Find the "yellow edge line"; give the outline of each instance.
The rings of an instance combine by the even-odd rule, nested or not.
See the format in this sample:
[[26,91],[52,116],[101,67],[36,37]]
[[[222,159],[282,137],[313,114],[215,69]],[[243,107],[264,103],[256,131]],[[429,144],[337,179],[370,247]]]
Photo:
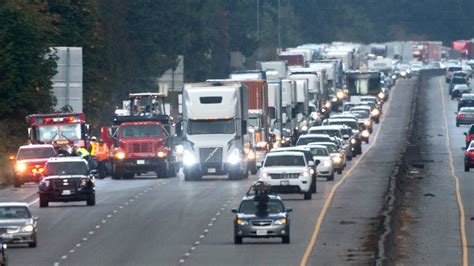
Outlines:
[[[302,259],[299,266],[305,266],[308,262],[310,256],[318,238],[321,228],[323,222],[331,204],[335,194],[337,190],[345,181],[358,164],[359,164],[368,152],[373,146],[377,140],[385,118],[389,112],[390,108],[391,100],[385,104],[387,109],[384,113],[378,127],[374,138],[371,142],[367,148],[360,157],[358,161],[346,172],[343,176],[332,188],[325,201],[322,209],[319,215],[316,223],[309,243],[306,249]],[[395,91],[394,89],[391,94]]]
[[456,198],[459,211],[460,219],[460,230],[462,250],[462,255],[463,265],[465,266],[469,265],[468,251],[467,246],[467,239],[465,225],[465,212],[462,198],[460,190],[460,178],[456,175],[452,152],[450,148],[450,139],[449,135],[448,124],[446,115],[445,96],[443,90],[444,87],[442,81],[440,81],[440,87],[439,85],[441,95],[445,126],[446,136],[447,149],[449,154],[449,159],[452,177],[453,177],[455,182],[455,186]]

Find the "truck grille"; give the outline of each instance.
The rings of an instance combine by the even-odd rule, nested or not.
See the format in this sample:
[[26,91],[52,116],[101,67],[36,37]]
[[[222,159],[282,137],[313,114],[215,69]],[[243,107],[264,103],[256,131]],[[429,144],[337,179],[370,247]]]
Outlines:
[[199,151],[200,159],[201,163],[221,163],[222,161],[222,151],[223,149],[219,147],[214,147],[216,148],[200,148]]
[[153,143],[132,143],[128,144],[128,153],[152,153],[153,151]]
[[271,179],[295,179],[299,177],[299,173],[271,173],[270,175]]
[[53,181],[53,185],[55,189],[66,190],[72,190],[78,188],[80,183],[80,179],[76,178],[72,178],[66,179],[58,178],[60,179],[56,179]]

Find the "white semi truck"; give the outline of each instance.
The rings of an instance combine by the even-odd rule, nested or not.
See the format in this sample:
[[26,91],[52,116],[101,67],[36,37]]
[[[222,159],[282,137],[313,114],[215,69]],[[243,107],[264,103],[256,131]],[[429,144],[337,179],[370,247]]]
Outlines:
[[231,83],[207,82],[185,84],[183,92],[183,155],[182,159],[185,181],[200,180],[205,175],[223,175],[227,174],[230,180],[239,180],[248,177],[248,154],[250,147],[247,129],[248,109],[248,93],[244,84],[240,82]]

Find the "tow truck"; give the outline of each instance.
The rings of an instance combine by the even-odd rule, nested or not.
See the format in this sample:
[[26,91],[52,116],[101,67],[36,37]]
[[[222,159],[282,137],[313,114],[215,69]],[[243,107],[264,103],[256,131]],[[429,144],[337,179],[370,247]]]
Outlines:
[[56,150],[63,150],[71,152],[73,147],[89,147],[89,137],[90,127],[86,122],[85,113],[54,113],[52,114],[34,114],[26,117],[29,126],[28,131],[29,141],[33,144],[52,144]]
[[128,101],[124,101],[124,108],[120,110],[116,110],[116,115],[113,120],[113,125],[108,127],[102,127],[101,132],[102,138],[108,146],[111,153],[111,165],[112,179],[118,179],[123,178],[127,179],[132,178],[137,174],[141,174],[149,172],[155,172],[158,178],[175,177],[178,169],[173,151],[173,142],[171,122],[171,117],[166,113],[164,100],[167,96],[163,93],[146,92],[146,93],[130,93]]

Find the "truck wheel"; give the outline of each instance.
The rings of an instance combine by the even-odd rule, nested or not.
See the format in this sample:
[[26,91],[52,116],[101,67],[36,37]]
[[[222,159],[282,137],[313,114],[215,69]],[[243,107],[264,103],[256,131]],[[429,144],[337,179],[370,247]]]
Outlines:
[[357,149],[357,152],[360,156],[362,153],[362,145],[360,144]]
[[243,240],[242,237],[238,236],[234,236],[234,244],[242,244],[243,241],[241,240]]
[[353,160],[352,159],[352,155],[348,155],[350,156],[346,156],[346,159],[349,161]]
[[126,179],[133,179],[134,177],[134,173],[125,173],[127,174],[123,174],[123,178]]
[[14,187],[17,188],[21,187],[22,184],[20,180],[19,181],[17,177],[14,177]]
[[229,172],[228,176],[229,180],[239,180],[243,179],[243,175],[244,176],[242,173],[236,172]]
[[172,163],[171,165],[170,163],[168,177],[176,177],[177,175],[178,170],[177,167],[176,163]]
[[342,174],[342,169],[338,169],[337,172],[337,174]]
[[91,195],[90,195],[87,200],[87,206],[94,206],[95,204],[95,194]]
[[40,208],[48,207],[49,205],[49,203],[46,197],[45,196],[41,196],[40,194],[39,198],[39,202]]
[[114,179],[121,179],[123,174],[123,172],[114,164],[112,165],[111,178]]
[[202,175],[198,171],[194,171],[185,169],[184,170],[185,181],[198,181],[202,180]]

